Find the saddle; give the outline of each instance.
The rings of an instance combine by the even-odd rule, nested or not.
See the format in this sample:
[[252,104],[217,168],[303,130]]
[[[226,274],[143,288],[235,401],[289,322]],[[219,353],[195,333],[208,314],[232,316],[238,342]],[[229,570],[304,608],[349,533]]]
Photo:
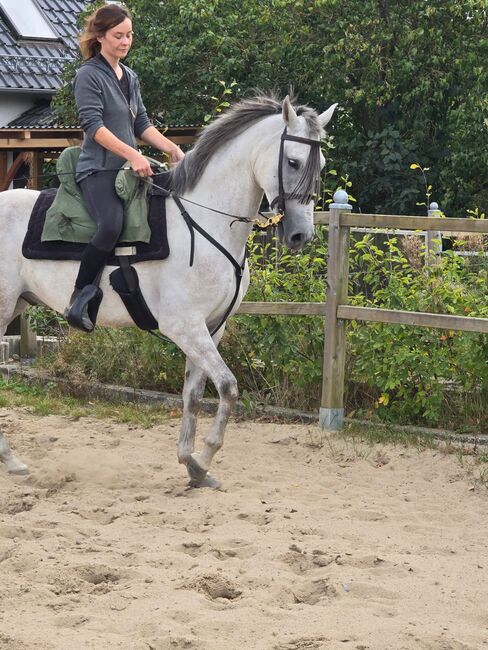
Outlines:
[[[82,197],[74,177],[77,161],[81,150],[80,147],[69,147],[60,155],[56,166],[61,185],[59,189],[49,189],[41,191],[32,211],[22,249],[23,256],[30,259],[67,260],[80,260],[86,243],[95,235],[96,226],[85,207]],[[135,176],[127,173],[125,165],[116,177],[116,190],[124,204],[124,227],[118,243],[127,248],[131,263],[144,261],[165,259],[169,254],[166,227],[165,192],[140,180]],[[170,178],[168,174],[158,174],[157,185],[166,189]],[[108,261],[108,265],[119,265],[115,253]]]
[[[138,178],[120,171],[116,181],[116,190],[124,201],[124,227],[119,243],[107,261],[107,265],[120,267],[110,274],[111,285],[120,296],[136,325],[142,329],[149,330],[157,328],[157,323],[150,311],[141,293],[136,270],[131,265],[137,262],[166,259],[169,255],[166,222],[166,200],[170,174],[158,174],[157,187],[141,184]],[[64,161],[56,166],[62,183],[59,190],[52,188],[41,191],[32,211],[22,249],[23,256],[29,259],[58,260],[80,260],[86,244],[94,233],[96,227],[85,207],[73,175],[66,173],[65,169],[75,167],[79,152],[70,152],[63,158],[66,151],[59,157]]]

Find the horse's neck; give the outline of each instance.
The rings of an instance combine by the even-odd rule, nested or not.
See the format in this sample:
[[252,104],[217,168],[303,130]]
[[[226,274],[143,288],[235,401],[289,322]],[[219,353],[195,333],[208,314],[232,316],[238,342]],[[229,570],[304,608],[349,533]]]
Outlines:
[[227,216],[190,205],[190,213],[195,216],[200,224],[218,237],[221,242],[236,256],[241,255],[251,228],[249,224],[235,223],[230,227],[234,216],[249,218],[255,218],[264,194],[254,179],[252,160],[253,160],[248,130],[217,151],[207,165],[195,188],[190,192],[185,192],[185,196],[202,205],[211,207],[231,216]]

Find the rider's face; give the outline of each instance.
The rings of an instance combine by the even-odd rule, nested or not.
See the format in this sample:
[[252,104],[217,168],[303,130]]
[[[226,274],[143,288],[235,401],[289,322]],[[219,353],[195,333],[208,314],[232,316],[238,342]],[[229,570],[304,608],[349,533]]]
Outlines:
[[132,21],[127,17],[125,20],[109,30],[103,36],[98,39],[101,45],[101,52],[103,56],[110,58],[122,59],[127,55],[132,44],[133,35],[132,28]]

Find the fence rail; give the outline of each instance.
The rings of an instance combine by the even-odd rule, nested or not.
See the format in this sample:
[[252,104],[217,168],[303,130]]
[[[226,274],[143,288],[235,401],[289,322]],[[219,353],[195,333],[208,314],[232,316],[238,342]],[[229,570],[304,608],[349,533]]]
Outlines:
[[440,238],[442,232],[455,232],[488,234],[488,220],[449,218],[440,217],[436,206],[432,206],[428,217],[374,214],[352,214],[346,191],[338,190],[328,212],[316,212],[314,216],[315,224],[329,225],[329,235],[326,300],[322,303],[260,302],[243,302],[238,310],[240,314],[259,315],[320,316],[325,318],[324,362],[320,416],[320,422],[323,428],[338,430],[342,428],[344,419],[344,382],[346,343],[346,324],[348,320],[355,320],[475,332],[488,333],[488,318],[484,318],[361,307],[348,305],[349,245],[351,227],[386,228],[393,230],[423,231],[431,234],[426,243],[433,247],[432,254],[439,254],[436,232]]

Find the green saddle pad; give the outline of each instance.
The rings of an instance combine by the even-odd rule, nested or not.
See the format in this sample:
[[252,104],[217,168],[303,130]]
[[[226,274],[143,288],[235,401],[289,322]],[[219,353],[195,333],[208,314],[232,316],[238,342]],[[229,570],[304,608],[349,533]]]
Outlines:
[[[47,212],[44,227],[42,233],[41,241],[62,241],[86,243],[90,241],[96,232],[96,225],[86,208],[79,188],[75,180],[75,172],[78,159],[82,148],[77,146],[65,149],[59,157],[56,168],[60,181],[60,186],[53,203]],[[134,174],[121,171],[130,167],[128,163],[121,168],[115,180],[116,192],[123,202],[124,206],[124,226],[118,243],[135,242],[149,243],[151,235],[148,219],[148,193],[149,185]]]

